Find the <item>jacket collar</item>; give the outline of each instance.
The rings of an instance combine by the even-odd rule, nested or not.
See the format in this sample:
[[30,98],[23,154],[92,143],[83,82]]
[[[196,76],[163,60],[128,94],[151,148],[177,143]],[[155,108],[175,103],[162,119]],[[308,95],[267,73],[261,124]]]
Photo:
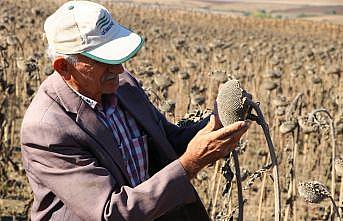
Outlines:
[[78,110],[79,109],[82,102],[81,98],[72,90],[57,72],[54,72],[49,78],[50,82],[51,80],[55,91],[57,95],[58,102],[62,105],[67,112],[71,112],[72,113],[77,114]]

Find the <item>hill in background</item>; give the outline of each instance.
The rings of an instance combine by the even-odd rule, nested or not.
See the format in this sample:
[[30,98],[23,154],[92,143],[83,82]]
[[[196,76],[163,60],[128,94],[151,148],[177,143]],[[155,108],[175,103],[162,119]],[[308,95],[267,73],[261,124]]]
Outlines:
[[328,22],[338,24],[343,24],[343,0],[315,0],[311,1],[307,0],[289,0],[285,1],[281,0],[267,0],[263,1],[253,0],[239,0],[235,1],[221,0],[147,0],[131,0],[123,2],[131,2],[145,4],[153,4],[162,6],[184,8],[188,8],[198,10],[209,10],[221,13],[226,13],[238,16],[250,16],[264,18],[291,18],[311,20],[315,21]]

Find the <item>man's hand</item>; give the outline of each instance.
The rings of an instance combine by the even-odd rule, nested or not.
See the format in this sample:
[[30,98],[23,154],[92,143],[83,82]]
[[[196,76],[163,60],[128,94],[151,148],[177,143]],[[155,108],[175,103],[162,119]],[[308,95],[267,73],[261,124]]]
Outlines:
[[218,129],[218,123],[215,119],[214,115],[212,115],[209,122],[203,129],[198,132],[188,145],[187,149],[183,155],[179,159],[184,168],[188,174],[191,179],[204,167],[210,163],[215,162],[215,161],[228,155],[230,151],[234,149],[241,137],[247,130],[249,128],[250,122],[246,121],[240,121],[225,127]]

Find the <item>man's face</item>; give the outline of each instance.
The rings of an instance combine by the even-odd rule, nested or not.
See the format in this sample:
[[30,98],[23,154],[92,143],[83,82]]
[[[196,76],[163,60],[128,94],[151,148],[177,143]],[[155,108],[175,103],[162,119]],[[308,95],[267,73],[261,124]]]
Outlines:
[[91,59],[82,55],[77,55],[78,61],[74,64],[70,65],[69,73],[71,74],[71,82],[67,81],[71,86],[82,94],[91,98],[98,101],[101,97],[102,94],[108,94],[116,92],[119,82],[119,74],[125,71],[121,64],[114,65],[102,63]]

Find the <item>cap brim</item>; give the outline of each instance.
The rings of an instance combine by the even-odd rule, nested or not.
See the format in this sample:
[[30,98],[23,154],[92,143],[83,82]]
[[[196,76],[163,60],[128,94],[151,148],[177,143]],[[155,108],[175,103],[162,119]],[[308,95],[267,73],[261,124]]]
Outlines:
[[120,64],[125,62],[135,55],[139,51],[143,45],[144,41],[142,37],[135,33],[118,24],[119,30],[114,39],[94,49],[89,51],[83,52],[81,54],[92,59],[103,63],[112,64]]

